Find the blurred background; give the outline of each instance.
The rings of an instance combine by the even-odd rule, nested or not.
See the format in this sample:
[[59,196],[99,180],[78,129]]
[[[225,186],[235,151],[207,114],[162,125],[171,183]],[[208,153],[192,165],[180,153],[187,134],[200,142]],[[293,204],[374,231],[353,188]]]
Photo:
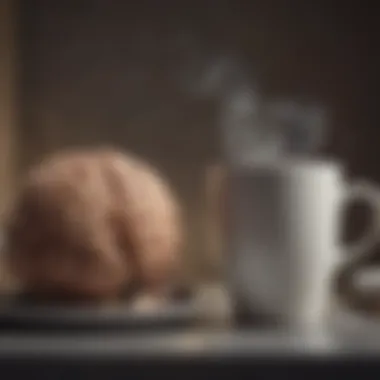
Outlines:
[[[267,96],[312,99],[324,104],[329,109],[331,129],[326,151],[345,162],[350,175],[380,181],[379,149],[380,137],[377,106],[379,81],[378,11],[367,1],[361,2],[281,0],[251,1],[134,1],[80,0],[53,1],[45,0],[24,1],[0,0],[0,205],[5,209],[21,175],[32,163],[49,153],[67,146],[110,144],[138,153],[158,166],[172,183],[184,205],[188,234],[186,276],[194,282],[207,277],[207,239],[204,232],[207,209],[204,205],[205,171],[207,166],[220,160],[218,129],[218,97],[204,97],[197,89],[202,80],[202,73],[220,58],[236,57],[245,64],[248,77],[256,81]],[[365,210],[354,210],[347,227],[347,239],[356,236],[366,222]]]

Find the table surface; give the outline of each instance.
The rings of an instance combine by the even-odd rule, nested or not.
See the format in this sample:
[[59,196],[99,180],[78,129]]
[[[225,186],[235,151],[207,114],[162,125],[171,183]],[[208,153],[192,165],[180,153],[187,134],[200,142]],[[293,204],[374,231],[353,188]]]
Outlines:
[[277,376],[282,378],[285,371],[287,376],[304,378],[317,372],[319,377],[344,378],[348,375],[362,379],[366,373],[376,371],[380,376],[380,325],[368,323],[346,316],[324,330],[306,333],[288,331],[258,330],[197,329],[186,331],[137,332],[133,334],[123,331],[100,331],[81,333],[23,332],[0,330],[0,373],[10,373],[14,377],[48,379],[56,378],[85,379],[124,379],[128,376],[136,378],[141,375],[165,376],[175,374],[182,379],[188,377],[204,378],[208,380],[225,375],[242,378],[246,376],[263,378]]
[[380,331],[377,335],[377,339],[369,340],[367,336],[360,340],[353,338],[331,336],[306,337],[301,334],[259,332],[255,331],[225,332],[193,332],[183,333],[177,332],[156,334],[147,336],[124,336],[120,334],[107,334],[55,336],[51,334],[47,335],[28,336],[4,334],[0,338],[0,358],[10,357],[14,358],[19,357],[41,358],[58,357],[72,358],[85,357],[109,357],[168,358],[172,359],[185,357],[196,358],[249,357],[267,357],[283,355],[296,357],[319,356],[327,357],[331,356],[350,357],[360,355],[380,355]]
[[362,355],[380,355],[380,324],[349,315],[342,315],[325,328],[307,332],[284,330],[266,330],[252,329],[238,330],[222,328],[218,329],[193,329],[185,331],[138,332],[134,333],[119,331],[98,331],[79,333],[55,333],[51,331],[44,333],[22,333],[15,331],[0,331],[0,358],[11,357],[44,357],[57,356],[77,358],[83,356],[98,357],[154,357],[158,358],[195,357],[238,357],[277,356],[283,354],[297,357],[304,356],[333,356],[348,357]]
[[275,358],[286,357],[290,359],[326,358],[353,359],[373,357],[380,357],[380,324],[375,321],[365,320],[358,316],[346,313],[339,313],[326,327],[310,331],[273,330],[265,329],[229,329],[225,327],[217,329],[196,328],[156,331],[149,331],[97,330],[71,332],[67,331],[27,331],[9,330],[0,327],[0,362],[4,363],[9,359],[48,360],[56,358],[63,358],[67,360],[90,359],[108,359],[125,361],[138,359],[155,360],[165,360],[188,359],[197,360],[218,359],[249,358]]

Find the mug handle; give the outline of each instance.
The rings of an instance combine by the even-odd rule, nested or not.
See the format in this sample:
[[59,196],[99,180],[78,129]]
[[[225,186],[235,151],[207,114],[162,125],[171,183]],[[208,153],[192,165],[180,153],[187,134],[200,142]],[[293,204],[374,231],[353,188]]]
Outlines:
[[346,256],[342,259],[344,266],[348,265],[351,266],[371,255],[373,247],[380,241],[380,191],[377,185],[367,181],[360,181],[347,186],[349,187],[345,199],[345,205],[355,201],[363,201],[367,203],[372,210],[373,218],[371,224],[364,235],[356,241],[347,245],[342,249]]

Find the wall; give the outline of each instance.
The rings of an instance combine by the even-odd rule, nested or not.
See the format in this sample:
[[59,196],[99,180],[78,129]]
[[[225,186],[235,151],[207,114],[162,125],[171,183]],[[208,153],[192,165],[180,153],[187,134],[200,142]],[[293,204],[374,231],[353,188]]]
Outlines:
[[16,132],[15,103],[16,99],[15,86],[16,67],[14,26],[13,13],[13,1],[9,0],[0,1],[0,218],[2,218],[10,199],[13,187],[13,169],[15,157],[15,153],[14,136]]
[[[325,150],[345,161],[350,175],[361,175],[380,182],[380,168],[377,162],[379,134],[375,101],[379,79],[374,51],[376,47],[374,33],[376,15],[361,3],[360,8],[338,2],[272,1],[210,1],[206,3],[164,1],[110,2],[106,0],[53,2],[44,0],[23,3],[21,17],[23,51],[23,126],[21,139],[23,168],[49,151],[69,145],[112,143],[134,150],[156,163],[173,183],[185,206],[189,229],[188,266],[190,275],[202,276],[200,269],[205,253],[201,232],[204,218],[202,199],[204,170],[206,165],[219,157],[216,123],[215,104],[187,93],[182,81],[187,63],[191,61],[189,45],[197,40],[203,52],[237,52],[248,62],[251,74],[258,78],[264,91],[269,94],[315,98],[328,106],[331,113],[331,136]],[[353,218],[352,234],[358,232],[365,221],[360,213]]]

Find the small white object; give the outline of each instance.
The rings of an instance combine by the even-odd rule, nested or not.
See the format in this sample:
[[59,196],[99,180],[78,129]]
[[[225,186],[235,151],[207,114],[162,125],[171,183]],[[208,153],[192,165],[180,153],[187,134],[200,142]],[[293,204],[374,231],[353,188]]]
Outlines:
[[230,298],[224,286],[220,284],[204,284],[198,291],[195,300],[195,304],[200,313],[202,318],[208,321],[215,322],[219,322],[223,323],[228,321],[231,317],[232,308],[231,305]]

